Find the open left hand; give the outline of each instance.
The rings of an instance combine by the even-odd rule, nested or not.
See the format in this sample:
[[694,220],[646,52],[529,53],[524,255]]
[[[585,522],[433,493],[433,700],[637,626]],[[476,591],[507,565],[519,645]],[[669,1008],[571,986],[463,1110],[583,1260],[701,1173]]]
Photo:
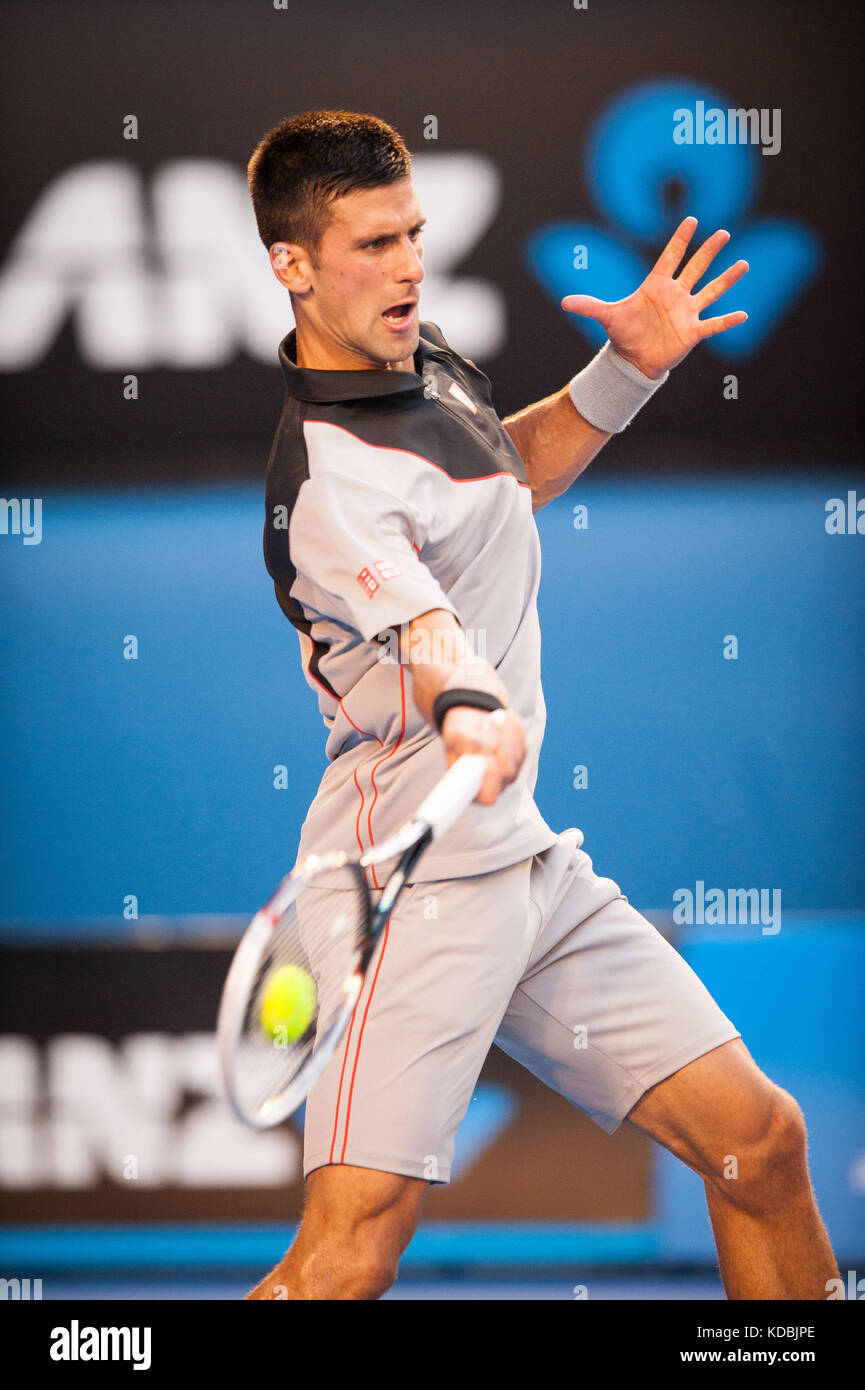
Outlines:
[[655,378],[681,361],[700,340],[744,322],[749,315],[740,310],[703,320],[698,316],[749,270],[748,261],[740,260],[694,295],[691,291],[730,237],[730,233],[720,228],[709,237],[683,266],[677,278],[672,278],[684,255],[698,223],[691,215],[681,222],[645,280],[633,294],[619,301],[607,302],[585,294],[568,295],[561,302],[563,309],[594,319],[604,328],[614,348],[648,377]]

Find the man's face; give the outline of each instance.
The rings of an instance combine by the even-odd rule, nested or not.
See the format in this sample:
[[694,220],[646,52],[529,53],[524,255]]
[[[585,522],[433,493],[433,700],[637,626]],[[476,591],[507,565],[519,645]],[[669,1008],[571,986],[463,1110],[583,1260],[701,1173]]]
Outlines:
[[391,185],[356,191],[334,201],[328,208],[329,220],[321,239],[316,266],[309,273],[310,291],[297,297],[299,333],[319,361],[323,355],[334,369],[382,368],[388,363],[410,369],[419,338],[418,288],[423,277],[421,229],[425,220],[409,177]]

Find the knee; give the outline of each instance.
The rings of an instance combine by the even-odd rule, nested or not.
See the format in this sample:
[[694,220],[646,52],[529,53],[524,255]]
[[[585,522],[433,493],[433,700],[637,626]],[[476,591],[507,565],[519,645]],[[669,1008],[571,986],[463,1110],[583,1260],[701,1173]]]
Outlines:
[[734,1137],[725,1156],[722,1174],[711,1179],[715,1187],[734,1203],[754,1212],[766,1210],[796,1194],[802,1184],[808,1185],[807,1156],[807,1135],[803,1114],[795,1098],[782,1088],[770,1082],[770,1087],[756,1115]]
[[344,1297],[359,1300],[375,1300],[383,1296],[396,1280],[398,1269],[398,1255],[379,1247],[374,1249],[361,1249],[353,1251],[344,1288]]
[[769,1120],[765,1139],[757,1154],[756,1168],[763,1186],[769,1186],[779,1181],[786,1188],[798,1178],[807,1177],[807,1133],[803,1114],[796,1099],[781,1087],[773,1086]]

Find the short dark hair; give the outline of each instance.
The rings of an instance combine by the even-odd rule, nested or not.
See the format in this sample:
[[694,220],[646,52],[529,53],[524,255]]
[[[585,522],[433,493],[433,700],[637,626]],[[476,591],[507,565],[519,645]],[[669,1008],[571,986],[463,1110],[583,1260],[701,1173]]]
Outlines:
[[376,116],[343,111],[315,110],[284,119],[264,136],[253,153],[248,166],[248,181],[260,237],[266,249],[279,241],[292,241],[316,256],[327,221],[326,215],[329,202],[353,191],[393,183],[410,175],[410,155],[399,133]]

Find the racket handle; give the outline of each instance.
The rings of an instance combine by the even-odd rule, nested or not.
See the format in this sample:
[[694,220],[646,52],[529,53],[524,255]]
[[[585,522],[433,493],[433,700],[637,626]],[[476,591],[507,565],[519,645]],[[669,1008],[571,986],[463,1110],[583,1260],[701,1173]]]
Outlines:
[[483,781],[486,765],[486,757],[475,754],[467,754],[458,758],[424,801],[416,813],[415,821],[425,821],[432,829],[432,838],[437,839],[453,825],[476,796]]

